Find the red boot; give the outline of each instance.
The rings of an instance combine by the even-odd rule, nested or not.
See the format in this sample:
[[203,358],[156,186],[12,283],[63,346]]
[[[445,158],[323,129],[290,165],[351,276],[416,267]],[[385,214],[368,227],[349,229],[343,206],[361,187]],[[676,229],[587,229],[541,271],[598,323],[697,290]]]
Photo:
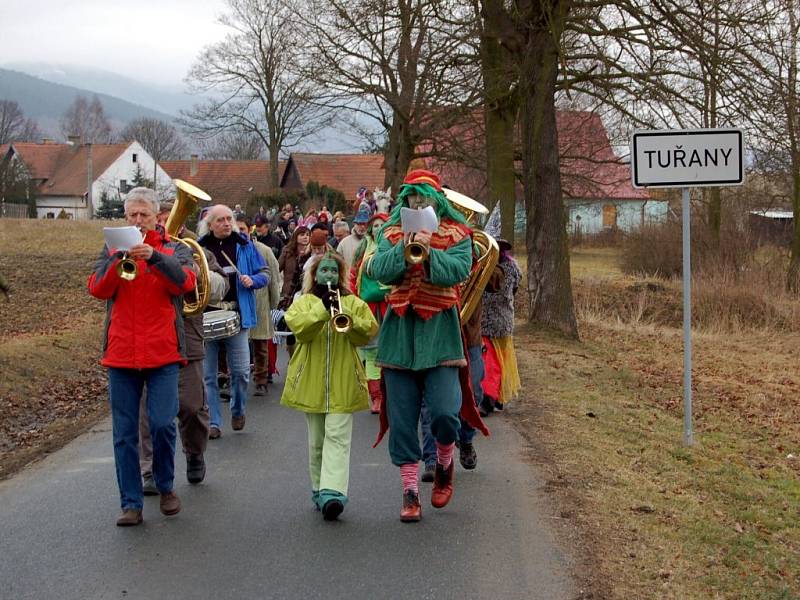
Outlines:
[[448,504],[453,494],[454,462],[452,459],[450,465],[446,470],[442,465],[437,462],[435,469],[433,486],[431,498],[431,504],[436,508],[442,508]]
[[379,414],[380,412],[383,399],[383,396],[380,384],[380,379],[376,380],[368,380],[368,387],[370,398],[370,405],[371,403],[370,412],[373,414]]

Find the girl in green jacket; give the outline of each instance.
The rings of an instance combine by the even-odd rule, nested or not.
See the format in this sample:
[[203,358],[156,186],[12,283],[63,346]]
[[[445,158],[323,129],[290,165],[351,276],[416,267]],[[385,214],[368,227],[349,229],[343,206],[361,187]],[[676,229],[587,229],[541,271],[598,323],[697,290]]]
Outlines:
[[[326,520],[334,520],[341,514],[347,501],[350,450],[354,412],[369,408],[366,376],[355,347],[365,344],[376,334],[378,325],[367,304],[349,291],[346,286],[346,269],[343,259],[336,253],[328,252],[315,261],[305,274],[302,295],[294,301],[284,317],[298,344],[289,362],[281,404],[306,413],[309,443],[309,466],[312,488],[312,499]],[[349,317],[351,326],[345,331],[338,331],[333,326],[331,315],[337,311]]]

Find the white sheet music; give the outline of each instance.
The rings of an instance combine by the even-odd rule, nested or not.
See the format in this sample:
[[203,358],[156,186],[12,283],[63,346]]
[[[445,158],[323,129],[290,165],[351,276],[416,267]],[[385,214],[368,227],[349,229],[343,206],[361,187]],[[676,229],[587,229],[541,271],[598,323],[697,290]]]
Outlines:
[[433,207],[428,206],[423,209],[411,209],[405,207],[401,208],[401,228],[404,233],[413,233],[425,230],[432,232],[437,231],[439,222]]
[[103,227],[105,241],[108,247],[123,251],[129,250],[132,246],[141,244],[143,240],[143,236],[140,230],[134,226],[127,226],[123,227]]

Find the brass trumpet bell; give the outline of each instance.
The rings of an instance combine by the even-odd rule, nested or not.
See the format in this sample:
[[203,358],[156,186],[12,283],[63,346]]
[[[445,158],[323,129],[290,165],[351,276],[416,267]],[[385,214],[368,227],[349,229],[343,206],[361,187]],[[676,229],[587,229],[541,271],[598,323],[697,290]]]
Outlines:
[[134,280],[138,274],[138,267],[135,260],[127,257],[127,255],[117,263],[116,269],[117,275],[122,279],[128,281]]
[[[338,287],[335,291],[336,308],[331,301],[330,310],[330,314],[333,328],[336,332],[341,334],[346,333],[351,329],[352,324],[352,320],[350,316],[341,312],[341,296]],[[334,292],[330,282],[327,283],[328,291],[333,301]]]
[[413,265],[419,264],[428,259],[428,249],[422,243],[411,241],[405,246],[404,253],[404,257],[406,262]]

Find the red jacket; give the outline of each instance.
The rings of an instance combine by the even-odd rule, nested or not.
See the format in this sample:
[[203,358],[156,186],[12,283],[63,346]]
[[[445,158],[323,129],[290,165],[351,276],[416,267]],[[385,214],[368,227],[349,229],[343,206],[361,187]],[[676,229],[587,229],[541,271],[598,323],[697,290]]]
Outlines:
[[116,267],[123,254],[113,249],[104,248],[88,281],[89,293],[97,298],[107,300],[107,316],[101,364],[108,367],[139,369],[155,368],[176,362],[186,364],[186,356],[182,312],[184,294],[194,289],[197,277],[191,267],[193,260],[190,250],[183,244],[169,241],[160,230],[147,231],[144,241],[155,249],[149,261],[137,260],[138,276],[131,282],[118,277]]

